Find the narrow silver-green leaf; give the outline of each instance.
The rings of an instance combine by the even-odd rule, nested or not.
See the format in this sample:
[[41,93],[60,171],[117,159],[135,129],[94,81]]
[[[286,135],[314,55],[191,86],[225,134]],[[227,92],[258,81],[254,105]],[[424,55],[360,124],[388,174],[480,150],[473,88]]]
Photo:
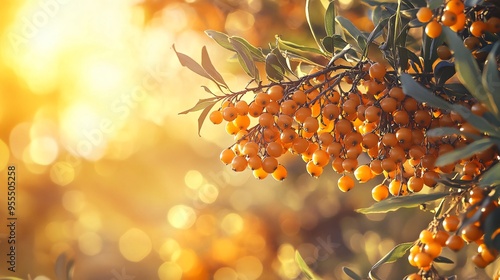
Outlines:
[[353,280],[362,280],[362,277],[357,274],[352,270],[350,268],[343,266],[345,267],[342,267],[343,272]]
[[417,207],[422,204],[428,202],[436,200],[449,195],[449,193],[444,193],[417,194],[415,194],[404,196],[399,196],[391,197],[385,200],[375,203],[369,207],[355,210],[360,213],[366,214],[373,213],[384,213],[397,210],[401,208],[410,208]]
[[217,103],[215,102],[213,102],[213,104],[208,105],[202,112],[199,117],[198,120],[198,135],[201,136],[201,129],[206,118],[209,113],[214,105]]
[[214,103],[216,103],[217,99],[216,97],[210,97],[212,98],[201,99],[191,108],[187,110],[181,112],[178,114],[185,114],[201,110],[205,109],[206,107],[211,105]]
[[233,41],[237,41],[244,45],[247,50],[249,50],[250,53],[254,61],[264,62],[265,61],[265,57],[261,50],[258,48],[249,43],[247,40],[241,37],[237,36],[231,36],[230,38],[230,42]]
[[265,65],[266,73],[268,79],[274,82],[278,82],[283,80],[285,74],[285,70],[280,64],[277,57],[274,53],[269,53],[266,57]]
[[[497,41],[493,46],[493,47],[488,55],[483,71],[482,82],[484,87],[493,97],[494,101],[497,106],[500,106],[500,95],[498,94],[500,91],[500,75],[498,69],[497,59],[496,59],[500,52],[500,41]],[[500,117],[496,114],[497,119]]]
[[491,167],[485,172],[482,174],[481,179],[479,182],[479,186],[483,187],[494,186],[500,185],[500,164],[497,163]]
[[295,253],[295,259],[297,264],[308,280],[321,280],[309,267],[300,254],[298,250],[296,250]]
[[306,19],[309,26],[314,39],[321,50],[322,46],[320,39],[326,36],[326,32],[324,28],[324,22],[325,8],[320,0],[306,0],[305,7]]
[[458,161],[462,159],[468,158],[489,148],[494,145],[494,141],[490,138],[483,138],[473,142],[463,147],[449,152],[439,156],[435,164],[437,166],[444,166]]
[[335,33],[335,18],[336,14],[335,13],[335,1],[331,1],[328,5],[325,15],[325,21],[324,19],[325,25],[326,35],[329,36],[333,36]]
[[233,47],[229,41],[229,36],[226,34],[218,31],[212,30],[206,30],[205,33],[206,34],[222,47],[232,51],[235,51]]
[[457,34],[448,27],[443,27],[443,32],[445,36],[445,39],[449,47],[453,50],[455,59],[455,65],[457,73],[459,79],[475,98],[486,105],[490,111],[496,115],[499,113],[497,105],[491,93],[490,93],[485,89],[481,80],[481,73],[476,61],[469,50],[464,45],[461,39],[457,35]]
[[[366,37],[350,20],[346,18],[341,16],[336,16],[336,20],[347,33],[357,42],[358,42],[358,38],[362,37],[365,41],[366,43]],[[362,51],[363,50],[365,49],[358,44],[358,45]]]
[[206,48],[207,47],[203,46],[202,51],[202,66],[209,75],[218,83],[227,87],[227,85],[222,76],[215,68],[212,63]]
[[201,76],[211,80],[217,83],[217,81],[208,74],[204,68],[193,59],[190,57],[184,54],[179,52],[175,49],[175,45],[172,46],[172,47],[178,58],[182,66],[186,67],[197,74]]
[[403,73],[400,78],[402,83],[403,90],[405,94],[409,95],[414,98],[418,101],[422,103],[427,103],[429,106],[442,109],[449,110],[452,108],[451,104],[439,97],[435,95],[429,90],[418,83],[408,74]]
[[240,41],[233,38],[229,38],[229,40],[232,45],[236,51],[238,55],[238,60],[239,60],[242,67],[249,76],[259,81],[259,77],[258,70],[252,58],[252,56],[250,50],[241,42]]
[[402,243],[397,245],[388,253],[373,266],[370,271],[373,271],[383,264],[388,263],[392,263],[403,257],[409,249],[413,246],[414,242],[405,242],[407,243]]
[[474,140],[478,140],[483,138],[482,137],[478,135],[467,133],[465,133],[456,128],[448,127],[437,127],[429,130],[426,134],[429,137],[439,137],[457,135],[462,135],[466,136],[466,138]]
[[454,104],[451,106],[451,110],[457,113],[461,116],[468,122],[472,124],[476,129],[482,132],[493,136],[500,137],[500,132],[499,128],[493,125],[484,118],[480,116],[474,114],[466,107],[462,105],[458,104]]

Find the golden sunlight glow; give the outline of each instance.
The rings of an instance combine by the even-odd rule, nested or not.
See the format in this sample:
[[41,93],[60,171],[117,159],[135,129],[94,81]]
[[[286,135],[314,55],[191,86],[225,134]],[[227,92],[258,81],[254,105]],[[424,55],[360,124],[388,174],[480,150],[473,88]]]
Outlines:
[[173,262],[164,262],[158,269],[158,275],[160,280],[180,280],[182,277],[182,270],[179,265]]
[[102,247],[102,239],[99,235],[94,232],[87,232],[85,233],[80,235],[78,239],[78,243],[80,251],[86,255],[91,256],[97,255],[101,251]]
[[[86,205],[85,197],[83,192],[76,190],[69,190],[64,193],[62,200],[62,204],[65,209],[73,213],[79,213],[83,210]],[[86,219],[90,219],[88,218],[83,218]]]
[[187,229],[189,228],[195,223],[196,219],[196,215],[195,211],[191,207],[184,205],[176,205],[171,208],[168,212],[167,218],[169,223],[175,228],[182,229]]
[[152,242],[150,237],[146,233],[141,230],[137,228],[131,228],[120,237],[119,242],[119,248],[121,253],[126,260],[133,262],[139,262],[145,258],[151,252],[152,248]]

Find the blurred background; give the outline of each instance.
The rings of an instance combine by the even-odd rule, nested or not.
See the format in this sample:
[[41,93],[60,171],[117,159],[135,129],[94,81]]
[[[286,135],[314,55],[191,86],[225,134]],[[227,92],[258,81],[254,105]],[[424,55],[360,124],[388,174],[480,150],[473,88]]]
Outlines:
[[[207,46],[212,59],[232,88],[242,88],[248,81],[237,64],[227,62],[232,54],[221,48],[204,35],[203,30],[212,29],[244,37],[254,45],[265,46],[279,33],[284,39],[308,45],[314,44],[305,19],[303,0],[211,0],[99,0],[2,0],[0,12],[0,146],[1,194],[7,191],[7,165],[15,165],[17,170],[16,273],[7,270],[7,226],[0,226],[0,275],[39,280],[62,279],[61,272],[68,268],[76,279],[160,279],[165,280],[188,279],[304,279],[294,261],[294,251],[298,249],[311,268],[326,279],[348,279],[341,271],[343,265],[365,276],[372,265],[398,243],[415,240],[432,215],[403,209],[396,214],[363,216],[352,210],[372,204],[370,186],[360,185],[348,194],[341,194],[336,185],[337,175],[328,168],[320,179],[309,178],[302,162],[293,158],[288,159],[289,179],[276,183],[271,177],[261,181],[254,179],[249,171],[236,174],[218,161],[219,151],[231,144],[232,137],[225,136],[224,128],[206,124],[197,136],[197,114],[177,115],[207,95],[200,85],[213,85],[180,65],[171,46],[199,61],[202,46]],[[354,0],[340,0],[339,10],[361,27],[367,28],[365,8]],[[398,265],[384,265],[378,272],[385,279],[398,279],[413,271],[404,258]],[[474,269],[460,261],[455,265],[443,265],[441,269],[475,275]],[[7,199],[3,194],[0,198],[0,223],[7,225]]]

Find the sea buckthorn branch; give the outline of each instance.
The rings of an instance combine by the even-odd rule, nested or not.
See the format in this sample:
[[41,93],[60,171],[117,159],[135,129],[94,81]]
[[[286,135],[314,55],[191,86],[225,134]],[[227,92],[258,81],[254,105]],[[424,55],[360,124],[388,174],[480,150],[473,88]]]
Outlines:
[[[498,201],[500,195],[499,132],[500,115],[498,109],[500,99],[492,93],[499,88],[490,82],[498,80],[498,58],[500,23],[500,7],[486,1],[477,1],[471,7],[458,0],[450,0],[424,7],[410,1],[402,1],[383,18],[379,14],[375,30],[367,37],[345,18],[336,17],[342,28],[338,35],[333,26],[326,26],[327,36],[318,41],[319,50],[288,42],[277,36],[275,45],[266,50],[254,47],[242,39],[214,31],[207,32],[218,44],[236,53],[250,81],[242,91],[231,91],[210,62],[203,48],[201,65],[177,52],[183,65],[214,82],[223,94],[202,100],[191,109],[184,112],[203,110],[199,120],[199,128],[207,115],[213,124],[225,123],[226,132],[234,137],[234,143],[220,153],[220,160],[238,173],[250,168],[256,178],[263,179],[270,175],[280,181],[287,177],[287,169],[280,161],[282,154],[289,153],[302,157],[307,172],[313,177],[320,177],[328,164],[341,175],[337,183],[339,189],[345,192],[378,176],[383,176],[383,181],[372,188],[371,195],[377,203],[359,211],[363,213],[392,211],[402,207],[433,205],[433,200],[442,199],[433,219],[415,243],[395,246],[396,253],[376,264],[393,261],[407,251],[409,263],[418,268],[418,272],[408,275],[405,279],[442,279],[433,263],[451,261],[440,256],[443,246],[455,251],[470,243],[479,243],[478,252],[471,260],[478,267],[484,267],[496,259],[500,235],[500,211]],[[372,61],[368,50],[382,34],[387,42],[379,44],[380,50],[386,57],[386,63]],[[423,43],[419,50],[411,47],[411,28],[422,28]],[[264,63],[269,82],[263,82],[255,71],[257,63]],[[354,38],[352,49],[346,41],[342,31]],[[363,154],[368,156],[369,164],[359,164],[358,158]],[[333,2],[328,5],[327,14],[333,12]],[[347,56],[357,56],[353,64]],[[310,71],[299,76],[303,69]]]

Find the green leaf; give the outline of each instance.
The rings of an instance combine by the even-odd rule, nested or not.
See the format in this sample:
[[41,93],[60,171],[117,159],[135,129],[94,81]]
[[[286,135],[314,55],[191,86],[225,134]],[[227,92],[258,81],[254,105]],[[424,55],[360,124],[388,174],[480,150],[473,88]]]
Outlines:
[[295,253],[295,259],[297,264],[306,277],[310,280],[321,280],[321,278],[314,273],[309,267],[304,260],[300,254],[298,250],[296,250]]
[[259,75],[258,70],[252,58],[251,52],[250,51],[246,46],[246,45],[237,40],[233,38],[229,38],[229,40],[232,45],[236,51],[238,55],[238,59],[242,67],[247,74],[251,77],[258,81],[259,79]]
[[229,49],[227,50],[235,51],[233,47],[229,41],[229,36],[226,34],[218,31],[212,30],[206,30],[205,33],[217,43],[224,48]]
[[496,143],[490,138],[483,138],[473,142],[463,147],[449,152],[439,156],[435,164],[437,166],[444,166],[458,161],[462,159],[468,158],[489,148]]
[[218,83],[227,87],[227,85],[220,73],[216,70],[211,61],[206,48],[207,47],[203,46],[202,51],[202,66],[207,73],[208,74]]
[[[487,57],[483,71],[482,79],[482,83],[484,87],[493,97],[494,102],[498,107],[500,104],[500,97],[498,93],[500,92],[500,75],[498,70],[497,57],[500,51],[500,41],[498,41],[494,44],[492,49]],[[496,115],[498,119],[498,114],[496,114]]]
[[266,72],[268,79],[274,82],[278,82],[283,80],[285,74],[285,70],[280,64],[277,57],[274,53],[269,53],[266,57],[265,66]]
[[447,44],[454,51],[455,65],[458,78],[471,93],[474,97],[488,107],[489,110],[497,116],[499,113],[498,108],[492,95],[492,94],[486,91],[481,80],[481,73],[476,61],[469,50],[464,45],[461,39],[450,28],[445,26],[443,30]]
[[392,263],[403,257],[406,253],[414,244],[414,242],[405,242],[407,243],[402,243],[397,245],[388,253],[373,266],[370,271],[371,272],[378,268],[379,267],[383,264],[388,263]]
[[434,77],[435,75],[437,85],[442,85],[456,73],[454,64],[447,61],[440,61],[440,62],[436,64],[434,71]]
[[500,250],[500,234],[494,232],[496,232],[499,228],[500,230],[500,208],[496,208],[495,210],[486,217],[484,224],[484,241],[488,248],[491,249]]
[[480,116],[473,114],[468,108],[463,106],[463,105],[458,104],[455,104],[451,105],[451,110],[457,113],[461,116],[467,121],[472,124],[475,128],[484,133],[487,133],[493,136],[500,137],[499,128],[493,125],[487,121],[487,120]]
[[400,78],[402,83],[403,90],[405,94],[409,95],[414,98],[418,101],[422,103],[426,103],[430,106],[441,109],[450,110],[452,108],[451,104],[439,97],[435,95],[429,90],[418,83],[408,74],[403,73]]
[[325,8],[320,0],[306,0],[305,7],[306,19],[311,31],[313,37],[319,47],[322,48],[321,44],[320,39],[327,36],[326,32],[324,28],[325,24],[325,21],[323,17],[325,14]]
[[428,3],[428,7],[432,10],[439,8],[443,3],[443,1],[441,0],[429,0]]
[[362,277],[357,274],[352,270],[350,268],[343,266],[345,267],[342,267],[343,272],[353,280],[362,280]]
[[324,55],[321,51],[316,48],[314,48],[297,44],[289,41],[283,40],[280,36],[276,36],[277,43],[279,48],[283,50],[291,51],[300,53],[307,52],[320,55]]
[[496,163],[486,171],[483,173],[479,182],[479,186],[484,187],[495,186],[500,185],[500,164]]
[[217,102],[217,97],[210,97],[212,98],[200,99],[199,99],[197,103],[191,108],[187,110],[181,112],[178,114],[185,114],[201,110],[205,109],[208,106],[212,105],[212,104]]
[[427,136],[430,137],[439,137],[457,135],[463,135],[467,137],[465,138],[476,140],[482,139],[483,138],[479,136],[474,134],[465,133],[456,128],[448,127],[438,127],[428,130],[427,132]]
[[329,36],[333,36],[335,33],[335,15],[336,17],[335,10],[335,1],[331,1],[328,5],[327,10],[326,8],[325,18],[324,23],[325,21],[325,27],[326,35]]
[[[358,38],[362,37],[365,41],[366,42],[366,37],[350,20],[341,16],[336,16],[336,20],[341,26],[353,39],[357,41],[359,39]],[[361,47],[358,43],[358,45],[362,51],[365,48]]]
[[242,44],[250,53],[254,61],[263,62],[265,61],[265,57],[261,50],[261,49],[258,48],[249,43],[247,40],[241,37],[237,36],[231,36],[229,39],[230,43],[232,41],[236,41]]
[[437,263],[453,264],[454,262],[450,259],[443,256],[440,256],[436,257],[433,261]]
[[201,76],[211,80],[217,83],[217,81],[209,75],[203,67],[190,57],[182,53],[177,52],[174,44],[172,47],[178,58],[182,66],[186,67],[197,74]]
[[376,213],[384,213],[397,210],[401,208],[410,208],[417,207],[422,204],[428,202],[436,200],[449,195],[449,193],[444,193],[417,194],[415,194],[404,196],[394,196],[376,203],[367,208],[358,209],[355,211],[363,214]]
[[274,48],[271,52],[272,53],[275,55],[280,65],[282,66],[286,73],[293,73],[288,64],[285,57],[283,56],[281,52],[278,48]]
[[214,103],[209,105],[203,110],[198,119],[198,135],[201,136],[201,129],[204,122],[207,116],[211,110],[212,108],[216,103],[215,101]]

